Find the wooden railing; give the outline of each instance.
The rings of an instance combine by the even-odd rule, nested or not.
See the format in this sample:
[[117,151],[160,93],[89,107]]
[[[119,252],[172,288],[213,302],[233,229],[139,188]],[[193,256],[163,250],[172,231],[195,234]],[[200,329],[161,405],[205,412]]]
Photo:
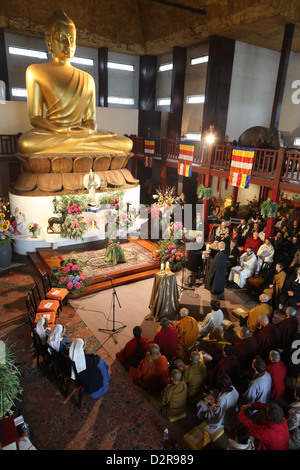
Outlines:
[[[198,167],[204,167],[209,171],[208,165],[209,159],[209,152],[211,152],[210,167],[216,170],[230,171],[233,144],[230,142],[226,142],[210,146],[199,142],[194,142],[194,150],[193,163],[196,172]],[[275,176],[277,168],[279,150],[256,148],[252,173],[253,177],[265,178],[268,180],[275,180]],[[300,147],[299,149],[285,150],[284,158],[285,162],[284,168],[280,180],[281,181],[298,184],[300,189]],[[180,140],[164,139],[156,139],[155,146],[155,156],[165,161],[178,162],[180,146]],[[142,155],[144,154],[143,143],[143,138],[130,136],[134,143],[132,152]],[[134,151],[138,146],[139,152]]]
[[0,156],[15,155],[17,151],[17,144],[18,136],[14,135],[0,135]]

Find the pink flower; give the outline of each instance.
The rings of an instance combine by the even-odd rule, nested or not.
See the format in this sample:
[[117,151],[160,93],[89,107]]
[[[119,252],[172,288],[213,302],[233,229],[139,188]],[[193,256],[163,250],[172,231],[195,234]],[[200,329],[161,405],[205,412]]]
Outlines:
[[59,282],[62,284],[66,281],[67,277],[62,276],[62,278],[61,276]]
[[73,287],[73,283],[72,282],[68,282],[66,286],[68,290],[71,290]]
[[76,282],[74,285],[75,290],[76,289],[80,289],[81,287],[81,286],[80,282]]
[[71,269],[73,270],[71,271],[77,271],[79,269],[78,265],[74,264]]
[[67,273],[71,272],[70,271],[70,267],[68,266],[67,266],[64,268],[64,272]]
[[87,276],[83,273],[81,274],[80,275],[80,279],[81,281],[85,279],[86,277]]

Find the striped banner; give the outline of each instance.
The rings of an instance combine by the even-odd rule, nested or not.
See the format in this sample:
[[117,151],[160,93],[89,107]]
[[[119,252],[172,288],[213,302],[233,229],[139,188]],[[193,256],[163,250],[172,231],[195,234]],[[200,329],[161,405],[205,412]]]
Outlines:
[[194,151],[194,142],[185,141],[181,141],[183,142],[180,142],[179,154],[178,165],[178,175],[186,176],[187,177],[191,177],[192,175],[192,167]]
[[231,163],[229,179],[228,183],[233,186],[248,189],[249,187],[252,170],[254,156],[255,152],[255,148],[243,147],[233,147],[232,154],[232,159]]
[[155,140],[153,139],[148,139],[144,141],[144,154],[154,154],[155,144]]
[[144,158],[144,165],[145,167],[149,167],[153,168],[154,166],[154,157],[149,156],[145,155]]
[[180,143],[179,156],[179,160],[185,160],[183,161],[193,162],[194,148],[194,142],[183,141],[181,142]]
[[178,163],[178,175],[186,176],[187,177],[191,177],[192,175],[192,165],[190,165],[183,163]]

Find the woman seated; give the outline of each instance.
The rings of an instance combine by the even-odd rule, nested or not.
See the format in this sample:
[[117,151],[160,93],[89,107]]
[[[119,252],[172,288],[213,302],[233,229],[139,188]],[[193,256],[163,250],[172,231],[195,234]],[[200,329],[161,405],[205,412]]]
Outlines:
[[47,342],[51,348],[58,352],[67,353],[69,346],[70,348],[71,341],[67,335],[65,333],[65,329],[62,324],[58,324],[54,326],[53,330],[48,339]]
[[43,345],[45,344],[48,338],[51,333],[51,331],[48,327],[48,322],[47,318],[43,317],[42,317],[37,320],[36,331],[36,332],[40,338]]
[[[85,344],[83,338],[77,338],[72,343],[69,350],[69,357],[75,364],[77,375],[85,393],[96,399],[101,397],[108,391],[108,383],[110,379],[110,375],[108,369],[108,365],[98,354],[85,354]],[[76,376],[74,370],[71,376],[74,380]]]

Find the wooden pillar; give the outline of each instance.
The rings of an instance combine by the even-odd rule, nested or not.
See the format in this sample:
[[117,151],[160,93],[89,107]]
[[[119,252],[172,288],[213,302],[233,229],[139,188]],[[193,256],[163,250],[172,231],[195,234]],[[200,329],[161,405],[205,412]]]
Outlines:
[[162,188],[166,186],[166,175],[167,167],[165,163],[163,162],[162,161],[161,172],[160,185]]
[[172,73],[171,96],[171,102],[169,119],[168,124],[168,129],[167,133],[169,139],[181,139],[181,134],[182,118],[184,99],[184,89],[186,66],[186,48],[174,47],[173,50],[173,68]]
[[4,29],[0,27],[0,65],[1,63],[0,70],[0,80],[1,80],[5,83],[6,89],[6,100],[10,100],[10,92],[9,87],[8,70],[6,52]]
[[[210,203],[209,200],[203,200],[203,210],[204,230],[204,238],[206,241],[209,234],[209,226],[208,219]],[[209,144],[208,158],[207,163],[207,171],[204,178],[204,186],[208,188],[211,186],[212,178],[210,173],[212,154],[212,149],[213,145]]]
[[278,129],[283,96],[285,87],[287,71],[291,49],[295,24],[287,24],[285,28],[280,60],[278,72],[274,99],[272,112],[270,126],[272,128],[276,128]]
[[99,106],[102,107],[107,107],[108,105],[108,72],[107,68],[108,56],[108,49],[107,47],[103,47],[98,49],[98,62],[99,84]]
[[209,52],[209,59],[207,69],[206,81],[205,98],[203,113],[203,120],[202,127],[203,131],[207,130],[210,124],[214,124],[218,140],[225,141],[227,119],[232,70],[234,56],[235,40],[214,36],[210,37]]
[[[285,150],[284,148],[280,148],[278,154],[275,177],[273,186],[271,194],[271,200],[278,203],[280,194],[279,185],[285,162]],[[267,218],[267,223],[266,227],[265,238],[272,237],[274,234],[276,218],[277,217]]]

